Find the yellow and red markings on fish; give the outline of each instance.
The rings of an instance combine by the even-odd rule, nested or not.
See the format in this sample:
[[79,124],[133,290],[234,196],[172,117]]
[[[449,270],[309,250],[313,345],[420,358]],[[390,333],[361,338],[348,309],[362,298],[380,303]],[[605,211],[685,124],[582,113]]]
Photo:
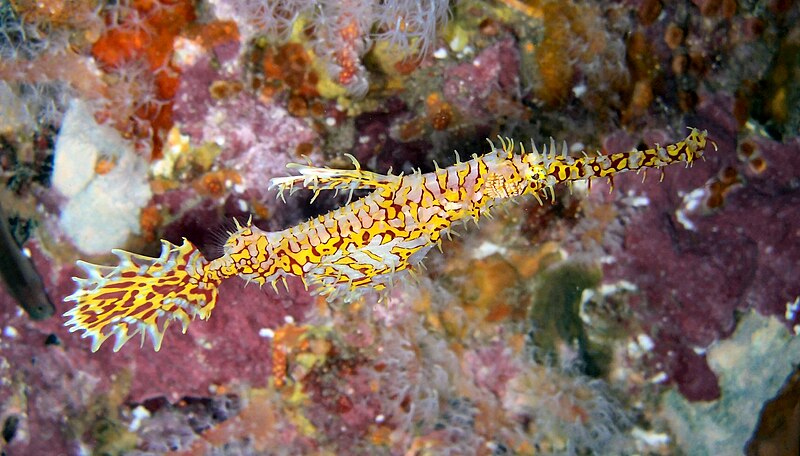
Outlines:
[[64,300],[76,303],[65,315],[71,331],[83,331],[82,337],[91,337],[93,352],[113,334],[115,351],[137,333],[149,334],[157,351],[160,347],[166,327],[172,319],[180,321],[184,332],[193,318],[208,319],[216,303],[220,281],[235,276],[264,286],[295,275],[318,294],[353,293],[365,289],[383,290],[398,272],[407,270],[420,263],[431,248],[440,244],[456,222],[477,221],[498,203],[523,195],[533,195],[541,204],[542,198],[553,197],[554,185],[598,178],[612,178],[616,173],[661,168],[678,162],[689,165],[702,156],[707,144],[707,132],[693,129],[684,140],[664,147],[595,156],[569,157],[565,143],[559,154],[552,140],[549,147],[516,153],[514,141],[504,139],[487,154],[424,174],[419,172],[408,175],[384,175],[362,170],[354,158],[355,170],[342,170],[290,164],[300,175],[272,179],[270,185],[281,193],[303,186],[314,191],[372,189],[372,193],[335,210],[279,232],[264,232],[249,222],[229,235],[222,257],[209,261],[186,239],[180,247],[163,240],[160,258],[152,258],[118,250],[111,251],[121,259],[116,267],[78,262],[88,278],[75,278],[79,288]]

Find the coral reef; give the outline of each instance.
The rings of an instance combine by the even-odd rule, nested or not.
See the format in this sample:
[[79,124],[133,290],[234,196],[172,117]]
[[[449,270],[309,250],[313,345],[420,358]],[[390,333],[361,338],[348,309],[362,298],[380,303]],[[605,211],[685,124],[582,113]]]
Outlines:
[[[706,454],[712,453],[791,454],[797,453],[800,235],[798,65],[800,3],[783,1],[659,0],[410,1],[134,0],[14,0],[0,3],[0,185],[5,250],[0,271],[8,284],[0,292],[0,451],[6,454]],[[434,170],[490,150],[485,138],[510,137],[527,145],[567,141],[569,156],[599,155],[665,145],[687,136],[686,125],[707,131],[713,146],[691,169],[672,168],[616,177],[613,182],[555,187],[552,201],[521,200],[497,210],[476,229],[459,227],[411,276],[391,283],[384,293],[326,299],[311,295],[299,280],[288,280],[286,291],[225,281],[212,319],[191,326],[181,338],[173,324],[161,352],[140,348],[134,339],[115,354],[108,343],[93,354],[85,341],[64,327],[65,297],[75,292],[76,259],[107,265],[112,247],[157,256],[160,238],[179,245],[184,237],[211,259],[221,256],[228,233],[248,220],[265,231],[279,231],[344,205],[348,196],[297,190],[284,204],[268,186],[292,161],[352,170],[348,153],[376,174]]]
[[274,40],[284,39],[297,33],[307,33],[307,40],[321,60],[321,66],[334,84],[355,97],[363,97],[369,89],[370,83],[367,70],[362,60],[375,42],[385,42],[398,52],[412,59],[427,54],[436,39],[436,29],[446,23],[448,11],[448,2],[440,0],[375,2],[368,0],[354,0],[325,2],[291,1],[262,2],[249,0],[218,0],[213,2],[217,15],[222,18],[229,18],[242,25],[249,35],[263,34]]
[[[607,267],[607,277],[612,279],[628,278],[643,291],[642,301],[633,302],[633,309],[643,321],[650,322],[657,344],[658,366],[680,385],[682,393],[694,399],[710,400],[720,394],[713,375],[707,366],[702,352],[715,341],[730,335],[736,325],[736,311],[755,308],[766,315],[784,315],[786,303],[795,300],[800,291],[792,276],[797,263],[796,240],[798,214],[795,209],[798,196],[792,188],[798,172],[790,158],[800,153],[796,139],[780,143],[764,139],[758,150],[765,163],[779,161],[786,164],[779,169],[767,168],[760,173],[753,171],[749,163],[738,159],[733,141],[720,141],[720,154],[709,158],[709,167],[698,167],[698,173],[687,180],[668,174],[662,184],[630,182],[620,184],[621,191],[646,194],[650,205],[664,204],[672,207],[669,214],[651,212],[634,214],[624,236],[624,251],[634,254],[620,255],[620,261]],[[743,182],[729,190],[721,203],[714,194],[719,173],[727,169],[734,170]],[[730,99],[715,97],[701,104],[698,111],[719,122],[735,123],[730,114],[715,117],[714,108],[732,104]],[[671,203],[667,202],[672,184],[682,198]],[[657,266],[642,259],[657,254],[661,260]],[[795,316],[785,322],[790,326],[798,324]],[[708,309],[699,314],[695,309]]]

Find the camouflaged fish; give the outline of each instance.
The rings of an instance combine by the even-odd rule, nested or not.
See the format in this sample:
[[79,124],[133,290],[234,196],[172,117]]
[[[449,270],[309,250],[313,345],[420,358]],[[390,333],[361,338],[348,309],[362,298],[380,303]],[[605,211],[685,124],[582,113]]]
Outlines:
[[702,156],[707,144],[707,133],[692,128],[688,138],[665,147],[595,156],[568,157],[566,142],[559,154],[553,141],[540,152],[534,145],[529,153],[523,148],[516,154],[514,141],[500,138],[500,148],[491,145],[491,153],[481,156],[424,174],[418,172],[408,175],[384,175],[362,170],[354,158],[355,170],[341,170],[292,164],[298,175],[272,179],[270,185],[281,193],[303,186],[317,193],[324,190],[351,191],[371,188],[372,193],[331,212],[279,232],[264,232],[249,222],[243,227],[240,223],[224,244],[224,255],[208,261],[193,244],[185,239],[180,247],[163,240],[161,256],[152,258],[118,250],[111,251],[121,259],[117,266],[99,266],[80,261],[79,266],[86,271],[87,278],[74,278],[79,288],[64,300],[76,303],[65,315],[71,332],[83,331],[82,338],[91,337],[94,352],[111,336],[115,336],[114,351],[138,333],[150,335],[155,349],[159,351],[167,324],[176,319],[185,331],[193,318],[208,319],[216,303],[218,287],[223,280],[235,276],[260,285],[272,284],[289,276],[299,277],[312,291],[326,296],[337,292],[356,293],[364,289],[384,290],[396,274],[418,265],[433,246],[438,246],[456,222],[477,221],[498,203],[526,194],[540,200],[553,197],[555,184],[613,177],[617,173],[661,168],[679,162],[688,166]]

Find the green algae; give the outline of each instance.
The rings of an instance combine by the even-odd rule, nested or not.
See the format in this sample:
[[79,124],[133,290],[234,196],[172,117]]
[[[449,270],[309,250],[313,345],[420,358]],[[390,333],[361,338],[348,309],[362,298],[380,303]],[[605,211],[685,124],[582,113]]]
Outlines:
[[583,372],[591,376],[599,376],[603,373],[602,363],[604,356],[590,344],[586,329],[580,315],[581,300],[584,290],[595,288],[600,284],[602,274],[599,268],[576,263],[565,262],[544,271],[539,275],[532,305],[529,312],[529,320],[533,328],[532,341],[537,348],[536,355],[540,362],[549,359],[556,361],[559,351],[559,347],[565,345],[575,350],[578,354]]

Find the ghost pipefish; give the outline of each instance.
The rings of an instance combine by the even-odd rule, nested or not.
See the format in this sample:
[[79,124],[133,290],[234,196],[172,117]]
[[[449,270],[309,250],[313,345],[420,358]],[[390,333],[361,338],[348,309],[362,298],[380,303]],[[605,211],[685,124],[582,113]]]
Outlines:
[[236,220],[236,229],[225,242],[222,257],[209,261],[185,238],[180,246],[162,240],[161,256],[153,258],[116,249],[111,251],[121,260],[116,266],[102,266],[78,261],[87,278],[74,278],[78,289],[64,300],[76,303],[65,315],[70,332],[83,331],[82,338],[91,338],[94,352],[113,334],[115,352],[136,334],[150,335],[155,351],[160,349],[167,324],[176,319],[184,332],[193,318],[208,319],[217,301],[218,287],[223,280],[235,275],[260,285],[286,282],[286,276],[298,276],[308,288],[319,294],[356,293],[364,289],[383,290],[396,274],[418,265],[433,246],[439,246],[456,222],[477,221],[499,203],[526,194],[538,199],[554,198],[554,185],[603,178],[611,179],[618,173],[660,168],[680,162],[688,166],[703,155],[708,142],[706,132],[692,129],[684,140],[662,147],[596,156],[569,157],[565,142],[559,153],[552,139],[541,151],[534,145],[527,152],[509,139],[500,138],[500,148],[490,142],[491,152],[464,162],[457,158],[454,165],[424,174],[418,171],[408,175],[383,175],[363,170],[353,157],[355,170],[342,170],[294,164],[288,165],[299,174],[270,180],[282,198],[284,191],[304,187],[316,192],[331,190],[351,192],[357,189],[372,189],[371,193],[326,214],[279,232],[264,232],[248,221],[243,227]]

